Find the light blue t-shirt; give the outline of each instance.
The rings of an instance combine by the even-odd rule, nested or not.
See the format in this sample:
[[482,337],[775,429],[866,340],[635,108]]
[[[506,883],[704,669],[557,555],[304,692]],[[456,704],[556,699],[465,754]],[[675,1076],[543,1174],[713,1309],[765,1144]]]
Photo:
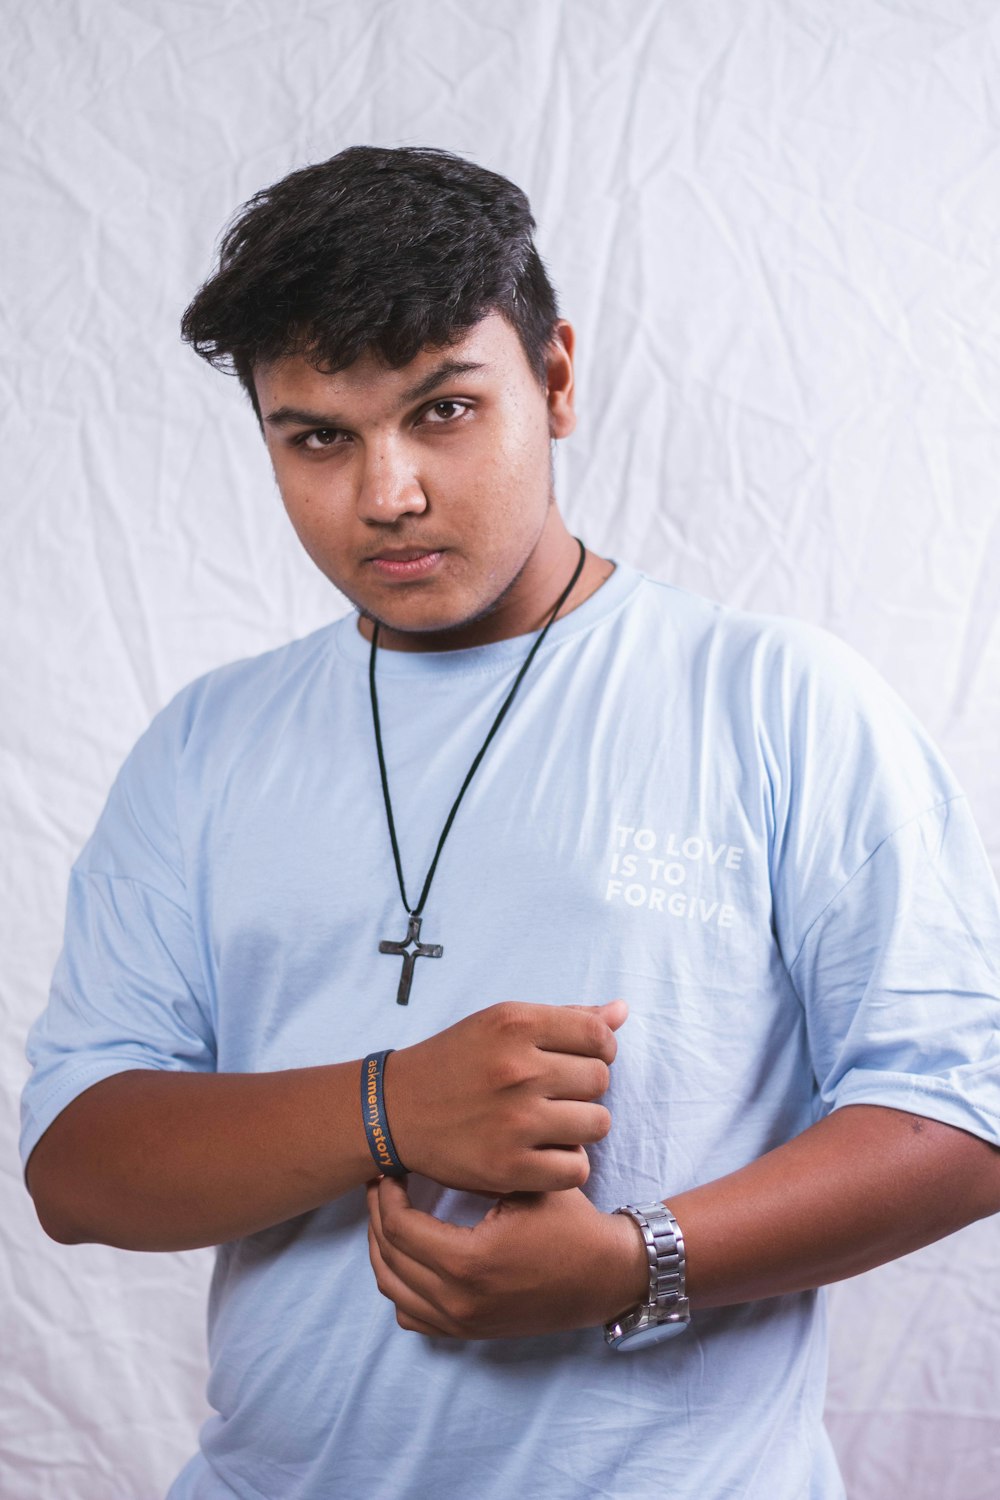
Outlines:
[[[353,615],[281,650],[213,672],[181,692],[131,752],[70,881],[66,938],[48,1009],[32,1029],[23,1113],[23,1159],[62,1108],[94,1082],[125,1069],[256,1071],[332,1063],[415,1042],[496,1001],[630,1003],[609,1092],[613,1131],[594,1149],[587,1192],[601,1209],[667,1197],[745,1165],[841,1105],[871,1102],[927,1115],[1000,1143],[1000,920],[996,887],[959,786],[907,709],[859,655],[818,628],[718,606],[621,564],[598,592],[553,627],[463,802],[426,903],[423,940],[444,945],[444,958],[418,960],[409,1007],[395,1004],[401,960],[378,953],[379,939],[405,936],[380,786],[368,696],[368,650]],[[459,1342],[404,1333],[373,1282],[361,1188],[322,1209],[219,1247],[209,1306],[211,1416],[170,1500],[512,1500],[635,1500],[666,1492],[675,1500],[832,1500],[844,1493],[821,1421],[827,1363],[823,1295],[810,1292],[697,1314],[682,1337],[627,1356],[608,1350],[598,1329],[520,1340]],[[389,776],[408,890],[419,891],[449,807],[531,641],[524,637],[455,653],[379,653],[378,682]],[[474,1222],[484,1203],[412,1178],[414,1201],[456,1221]]]

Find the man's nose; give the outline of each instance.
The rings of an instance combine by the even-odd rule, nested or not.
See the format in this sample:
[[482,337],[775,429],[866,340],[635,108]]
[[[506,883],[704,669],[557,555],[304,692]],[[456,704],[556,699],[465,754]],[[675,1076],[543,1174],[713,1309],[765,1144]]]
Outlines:
[[358,482],[357,511],[362,520],[376,522],[392,522],[405,513],[419,513],[426,509],[427,499],[415,467],[398,445],[389,440],[381,440],[368,445],[363,455]]

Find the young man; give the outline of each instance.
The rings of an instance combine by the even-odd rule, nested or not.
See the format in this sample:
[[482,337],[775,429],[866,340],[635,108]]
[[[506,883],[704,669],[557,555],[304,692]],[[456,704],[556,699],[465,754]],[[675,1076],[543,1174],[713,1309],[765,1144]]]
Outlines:
[[358,611],[305,640],[203,677],[160,713],[128,759],[71,878],[66,940],[48,1009],[32,1029],[22,1148],[39,1217],[53,1238],[150,1250],[219,1245],[210,1306],[211,1419],[170,1497],[348,1498],[692,1495],[824,1500],[844,1493],[821,1425],[826,1346],[820,1286],[914,1249],[1000,1207],[997,892],[959,787],[905,707],[854,653],[821,630],[723,608],[587,552],[567,531],[552,494],[551,443],[574,429],[573,340],[534,248],[528,201],[507,180],[441,151],[351,148],[256,195],[224,239],[219,268],[185,314],[184,335],[202,355],[237,372],[256,410],[285,507],[306,551]]

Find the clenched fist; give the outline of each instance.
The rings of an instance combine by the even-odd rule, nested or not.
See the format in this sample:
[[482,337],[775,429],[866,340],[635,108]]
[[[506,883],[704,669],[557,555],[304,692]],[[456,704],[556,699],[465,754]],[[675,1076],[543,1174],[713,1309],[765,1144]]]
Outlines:
[[585,1146],[605,1138],[612,1122],[608,1109],[596,1102],[606,1092],[617,1047],[614,1033],[628,1015],[624,1000],[593,1006],[557,1006],[508,1002],[479,1011],[429,1039],[393,1053],[385,1069],[385,1107],[395,1145],[404,1164],[445,1186],[495,1195],[560,1190],[583,1186],[590,1172]]

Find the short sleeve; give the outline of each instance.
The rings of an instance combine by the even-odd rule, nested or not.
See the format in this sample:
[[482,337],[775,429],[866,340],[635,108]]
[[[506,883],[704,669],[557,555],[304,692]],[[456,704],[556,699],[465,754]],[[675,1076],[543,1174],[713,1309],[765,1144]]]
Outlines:
[[823,1102],[828,1109],[861,1103],[885,1105],[940,1120],[1000,1144],[1000,899],[987,857],[964,796],[957,795],[919,813],[886,837],[830,900],[809,927],[789,971],[806,1011],[812,1058]]
[[70,875],[63,948],[54,974],[48,1004],[29,1032],[26,1051],[32,1071],[22,1095],[20,1153],[24,1164],[46,1128],[77,1095],[103,1079],[130,1069],[213,1071],[216,1063],[210,1004],[189,901],[176,818],[175,787],[183,733],[183,704],[177,700],[152,723],[121,769],[96,828]]

